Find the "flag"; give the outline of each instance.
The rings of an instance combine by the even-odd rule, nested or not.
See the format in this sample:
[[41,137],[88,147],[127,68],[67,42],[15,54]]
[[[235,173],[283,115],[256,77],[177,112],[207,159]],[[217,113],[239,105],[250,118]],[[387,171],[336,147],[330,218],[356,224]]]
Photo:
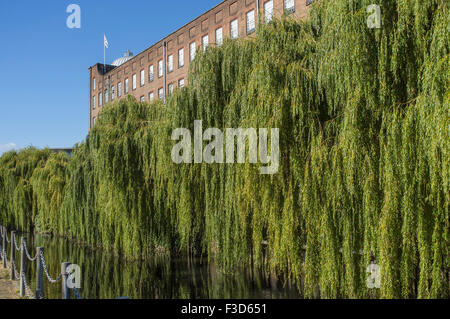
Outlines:
[[104,36],[104,44],[105,48],[109,48],[109,44],[107,39],[105,34]]

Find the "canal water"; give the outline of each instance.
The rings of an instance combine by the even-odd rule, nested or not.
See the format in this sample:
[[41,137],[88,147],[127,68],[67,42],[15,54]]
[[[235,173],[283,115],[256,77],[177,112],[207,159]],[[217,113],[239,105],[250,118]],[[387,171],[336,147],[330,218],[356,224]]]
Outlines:
[[[247,270],[237,270],[230,274],[224,274],[213,263],[209,263],[205,260],[179,257],[174,259],[167,256],[156,256],[144,262],[131,262],[104,250],[94,250],[65,239],[42,235],[28,236],[27,244],[32,258],[36,252],[36,247],[44,247],[45,260],[50,274],[55,279],[61,270],[61,262],[69,262],[79,265],[81,269],[81,288],[79,292],[83,299],[112,299],[120,297],[127,297],[134,299],[223,299],[235,298],[252,299],[301,298],[295,284],[282,282],[261,272],[252,273]],[[49,283],[44,274],[44,297],[51,299],[61,299],[61,282],[54,284]],[[35,263],[27,262],[27,281],[34,293],[36,285],[35,273],[36,275]],[[19,252],[16,257],[16,264],[20,265]],[[18,242],[21,236],[17,236]]]

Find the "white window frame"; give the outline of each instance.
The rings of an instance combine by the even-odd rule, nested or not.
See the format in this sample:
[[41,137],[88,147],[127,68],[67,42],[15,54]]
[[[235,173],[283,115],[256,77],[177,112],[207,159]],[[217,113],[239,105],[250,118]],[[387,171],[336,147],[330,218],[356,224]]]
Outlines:
[[153,91],[149,93],[149,100],[151,103],[154,99],[154,92]]
[[109,101],[109,92],[107,88],[104,93],[105,93],[105,103],[106,105]]
[[159,60],[158,63],[158,78],[164,77],[163,76],[164,72],[163,67],[163,60]]
[[111,89],[111,100],[112,102],[115,98],[115,86],[112,86]]
[[93,81],[93,90],[96,90],[96,79],[94,76]]
[[99,102],[99,107],[102,107],[103,103],[103,94],[101,91],[98,96],[99,96],[99,100],[98,98]]
[[190,50],[190,61],[193,61],[195,59],[196,53],[196,42],[191,42],[189,46]]
[[202,37],[202,46],[203,52],[205,52],[209,45],[209,36],[208,34]]
[[173,72],[174,68],[174,63],[172,62],[174,62],[173,58],[173,54],[172,54],[168,56],[168,72]]
[[[238,19],[234,19],[234,20],[230,22],[230,35],[231,39],[237,39],[239,36],[239,26]],[[235,29],[234,27],[235,25]]]
[[136,90],[137,86],[137,75],[135,74],[133,74],[132,79],[132,89],[135,90]]
[[122,95],[122,84],[120,81],[118,84],[118,97],[120,98]]
[[221,46],[223,43],[223,28],[221,27],[215,30],[217,31],[215,33],[216,37],[216,44],[217,46]]
[[163,99],[164,97],[164,90],[163,88],[159,88],[158,91],[158,97],[159,99]]
[[96,97],[94,94],[93,99],[93,107],[91,108],[95,109],[96,107]]
[[246,20],[247,34],[249,34],[253,33],[256,29],[256,25],[255,10],[252,10],[246,13]]
[[142,103],[145,102],[145,95],[142,95],[140,98],[140,102]]
[[265,23],[268,23],[273,20],[274,14],[273,0],[270,0],[264,3],[264,19]]
[[125,94],[128,94],[129,92],[129,80],[127,77],[125,80]]
[[141,87],[145,85],[145,71],[143,68],[140,72],[140,85]]
[[179,68],[183,67],[185,63],[184,60],[184,48],[182,48],[178,50],[178,66]]
[[181,79],[179,79],[178,84],[178,85],[180,89],[184,88],[185,84],[185,79],[183,78]]
[[169,95],[173,94],[174,90],[174,86],[173,83],[169,83],[171,84],[168,84],[168,91]]
[[149,82],[153,82],[154,80],[154,66],[153,64],[149,66]]
[[289,14],[295,12],[295,0],[284,0],[284,9],[285,13]]

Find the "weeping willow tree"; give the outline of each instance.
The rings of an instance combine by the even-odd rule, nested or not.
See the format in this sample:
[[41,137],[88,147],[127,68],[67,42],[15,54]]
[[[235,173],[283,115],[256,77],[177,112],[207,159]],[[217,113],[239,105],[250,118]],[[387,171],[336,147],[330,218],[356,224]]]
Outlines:
[[37,209],[31,180],[34,170],[38,167],[44,165],[50,154],[50,150],[40,150],[30,147],[18,152],[12,151],[3,154],[0,159],[0,200],[1,222],[3,225],[10,226],[17,230],[28,231],[32,230],[34,226]]
[[[39,165],[26,189],[35,195],[25,198],[25,187],[6,172],[22,171],[13,159],[15,154],[5,154],[0,161],[1,207],[9,213],[6,222],[36,224],[39,230],[62,234],[91,245],[110,247],[130,257],[139,258],[162,249],[172,253],[184,252],[214,258],[225,272],[238,267],[260,267],[283,278],[296,280],[306,298],[449,298],[449,157],[449,43],[447,33],[450,26],[448,2],[440,0],[376,0],[382,9],[381,29],[368,29],[366,7],[374,1],[321,1],[313,4],[308,21],[298,22],[288,17],[260,26],[254,38],[225,42],[221,48],[210,47],[191,64],[189,85],[168,98],[166,103],[138,103],[131,97],[106,106],[85,142],[75,147],[73,158],[54,156]],[[256,164],[173,164],[171,132],[176,128],[189,128],[193,133],[195,120],[202,120],[203,128],[280,128],[280,165],[278,175],[261,175]],[[368,266],[374,261],[380,266],[381,290],[369,289],[366,284]],[[29,207],[16,209],[10,205]]]
[[30,181],[35,199],[36,215],[34,221],[37,232],[46,232],[56,234],[63,234],[65,230],[61,224],[62,219],[60,215],[62,202],[65,190],[66,180],[68,173],[69,156],[65,153],[52,153],[43,164],[35,168]]

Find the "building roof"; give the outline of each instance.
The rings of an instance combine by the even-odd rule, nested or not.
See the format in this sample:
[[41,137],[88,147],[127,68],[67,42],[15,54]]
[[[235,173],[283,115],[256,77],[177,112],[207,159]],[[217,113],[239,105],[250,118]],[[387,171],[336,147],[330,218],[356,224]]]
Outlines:
[[127,50],[124,54],[124,56],[119,58],[114,61],[111,65],[117,67],[125,63],[133,58],[133,53],[131,51]]

